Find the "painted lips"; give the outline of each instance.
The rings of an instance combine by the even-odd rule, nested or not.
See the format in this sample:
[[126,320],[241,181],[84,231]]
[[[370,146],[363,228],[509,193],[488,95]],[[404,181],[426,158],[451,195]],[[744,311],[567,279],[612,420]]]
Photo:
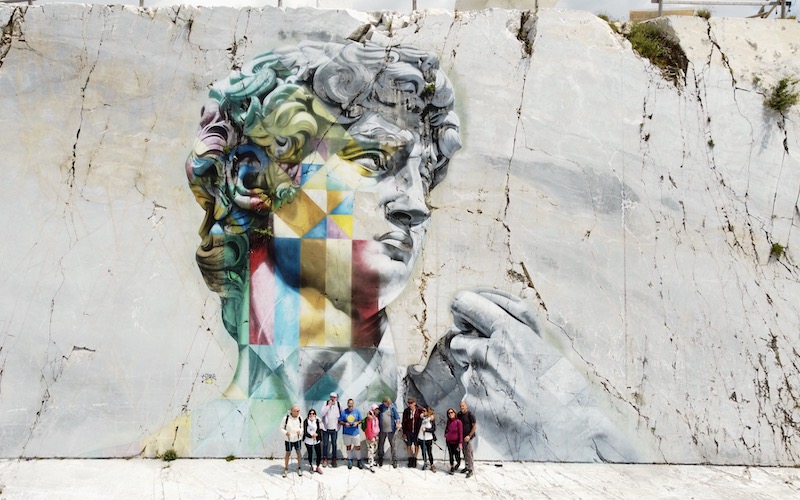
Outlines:
[[392,231],[381,236],[375,239],[383,244],[382,246],[385,252],[391,259],[400,261],[407,263],[410,259],[413,246],[413,240],[409,235],[402,231]]

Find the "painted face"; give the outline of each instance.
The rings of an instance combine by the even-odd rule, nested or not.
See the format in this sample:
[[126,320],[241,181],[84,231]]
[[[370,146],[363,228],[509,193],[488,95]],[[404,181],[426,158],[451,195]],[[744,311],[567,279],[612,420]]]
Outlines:
[[[426,188],[420,169],[427,157],[418,133],[401,127],[391,118],[375,112],[366,112],[346,130],[335,122],[312,139],[313,148],[303,157],[299,170],[293,173],[295,183],[299,188],[293,200],[281,206],[272,213],[273,253],[276,266],[286,284],[299,290],[307,309],[300,314],[307,318],[325,308],[325,327],[306,328],[311,337],[305,345],[366,347],[376,345],[379,339],[370,334],[362,335],[349,321],[363,321],[374,316],[399,295],[409,279],[420,253],[429,222],[430,212],[425,202]],[[312,319],[301,319],[301,324],[313,325]],[[326,332],[324,340],[319,332]]]

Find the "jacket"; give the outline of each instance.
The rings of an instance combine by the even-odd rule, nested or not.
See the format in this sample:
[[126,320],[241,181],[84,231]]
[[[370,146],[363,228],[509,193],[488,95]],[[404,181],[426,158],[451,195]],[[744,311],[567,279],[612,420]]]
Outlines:
[[399,413],[395,405],[392,403],[388,406],[382,403],[378,409],[379,427],[382,423],[381,417],[385,411],[391,411],[391,429],[385,429],[380,426],[380,432],[384,432],[387,433],[392,432],[396,432],[397,428],[397,424],[400,419]]

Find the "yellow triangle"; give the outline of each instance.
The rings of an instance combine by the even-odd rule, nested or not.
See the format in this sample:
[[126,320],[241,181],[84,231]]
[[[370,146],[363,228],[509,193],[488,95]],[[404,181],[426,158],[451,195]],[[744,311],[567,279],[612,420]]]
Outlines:
[[352,215],[329,215],[328,217],[332,220],[351,238],[353,234],[353,219]]

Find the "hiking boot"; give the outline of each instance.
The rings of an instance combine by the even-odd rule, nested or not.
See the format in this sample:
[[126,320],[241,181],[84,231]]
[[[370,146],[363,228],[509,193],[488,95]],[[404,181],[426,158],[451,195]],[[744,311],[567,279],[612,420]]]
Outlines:
[[381,467],[383,466],[383,458],[380,458],[378,461],[378,466]]
[[284,469],[282,476],[284,478],[286,478],[288,475],[288,469]]
[[364,465],[362,460],[359,459],[357,462],[357,464],[358,468],[362,470],[364,469]]
[[392,461],[392,465],[394,469],[395,467],[395,470],[398,466],[396,461]]
[[457,469],[457,467],[451,465],[451,467],[449,471],[449,474],[454,474],[454,473]]
[[317,466],[316,471],[319,474],[323,474],[322,468],[319,466]]
[[436,465],[431,464],[430,468],[431,472],[435,473],[436,471],[437,473],[437,470],[435,466]]
[[348,466],[347,464],[348,469],[352,469],[352,460],[348,460]]
[[472,477],[473,476],[473,472],[472,470],[468,470],[468,472],[467,472],[465,477],[468,478]]
[[333,460],[331,466],[332,468],[336,468],[337,466],[337,461],[335,460]]
[[323,467],[327,468],[328,466],[328,461],[326,458],[324,461],[323,459],[322,467]]
[[298,468],[298,475],[300,476],[304,475],[303,474],[302,468]]

